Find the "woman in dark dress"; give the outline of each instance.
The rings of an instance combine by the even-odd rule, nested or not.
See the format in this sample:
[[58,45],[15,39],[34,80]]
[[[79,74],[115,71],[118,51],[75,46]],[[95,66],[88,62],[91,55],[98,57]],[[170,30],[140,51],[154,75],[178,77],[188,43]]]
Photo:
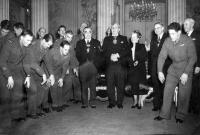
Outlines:
[[134,108],[136,107],[139,109],[141,109],[141,95],[147,94],[145,93],[147,92],[139,88],[139,85],[142,84],[146,84],[146,69],[145,62],[147,59],[147,52],[145,48],[145,45],[139,43],[139,39],[141,38],[141,34],[140,32],[135,30],[136,31],[133,31],[131,35],[130,50],[129,54],[130,53],[128,61],[129,65],[128,74],[128,82],[131,86],[133,97],[134,103],[132,107],[130,108]]

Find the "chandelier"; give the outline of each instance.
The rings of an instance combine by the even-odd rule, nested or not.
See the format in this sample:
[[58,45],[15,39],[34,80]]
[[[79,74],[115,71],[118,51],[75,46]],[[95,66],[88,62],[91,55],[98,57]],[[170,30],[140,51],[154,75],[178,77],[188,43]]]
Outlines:
[[149,0],[131,0],[130,4],[129,17],[130,19],[131,17],[132,21],[152,21],[154,18],[155,17],[157,16],[157,11],[156,4]]

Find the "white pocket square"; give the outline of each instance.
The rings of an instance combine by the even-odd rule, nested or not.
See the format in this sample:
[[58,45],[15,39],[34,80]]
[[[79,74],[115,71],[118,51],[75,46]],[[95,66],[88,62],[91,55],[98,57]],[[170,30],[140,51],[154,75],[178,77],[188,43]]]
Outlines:
[[180,46],[184,46],[184,44],[180,44]]
[[196,38],[192,38],[192,40],[196,40]]

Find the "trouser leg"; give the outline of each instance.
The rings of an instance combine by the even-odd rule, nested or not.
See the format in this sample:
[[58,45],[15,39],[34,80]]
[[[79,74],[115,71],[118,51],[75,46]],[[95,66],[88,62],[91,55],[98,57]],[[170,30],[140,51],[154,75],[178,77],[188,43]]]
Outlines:
[[26,114],[25,109],[25,104],[24,97],[25,95],[23,87],[23,77],[19,76],[15,76],[17,77],[14,77],[14,84],[15,82],[13,89],[10,90],[11,94],[11,118],[13,119],[25,117]]
[[184,120],[184,119],[188,112],[189,102],[191,93],[192,79],[191,77],[188,77],[188,79],[185,85],[183,85],[180,81],[179,84],[178,99],[178,103],[176,117],[177,118]]
[[96,76],[93,76],[89,82],[90,94],[90,102],[91,104],[95,104],[94,101],[95,103],[96,97]]
[[115,105],[115,86],[114,73],[114,69],[111,67],[110,66],[107,70],[106,76],[107,82],[107,86],[108,94],[109,104],[114,105]]
[[35,115],[37,111],[37,94],[38,90],[37,92],[37,86],[36,82],[32,77],[31,79],[31,83],[30,88],[25,89],[27,90],[27,101],[28,109],[27,114],[30,115]]
[[68,75],[64,78],[63,93],[63,103],[66,104],[67,102],[68,101],[73,98],[72,82],[72,77],[69,75]]
[[80,83],[79,78],[74,75],[72,77],[72,83],[73,87],[74,95],[75,100],[79,100],[80,102],[81,98],[81,87]]
[[123,69],[119,67],[118,67],[117,71],[115,75],[117,82],[116,86],[117,90],[117,103],[118,105],[122,105],[123,104],[124,94],[125,79],[125,73],[124,69]]
[[173,99],[175,87],[177,86],[179,79],[180,78],[178,78],[172,74],[168,74],[166,80],[164,91],[163,104],[161,109],[160,116],[164,118],[169,119],[171,118],[171,107]]

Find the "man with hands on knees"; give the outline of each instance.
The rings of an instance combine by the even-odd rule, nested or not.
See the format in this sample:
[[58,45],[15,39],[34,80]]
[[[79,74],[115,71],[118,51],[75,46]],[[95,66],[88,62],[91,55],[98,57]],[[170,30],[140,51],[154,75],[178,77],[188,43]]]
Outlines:
[[160,115],[154,118],[154,120],[160,121],[164,119],[170,119],[171,117],[171,109],[175,88],[178,84],[179,88],[178,95],[178,102],[177,109],[175,117],[176,121],[176,123],[183,123],[184,119],[188,112],[188,109],[191,92],[192,79],[193,71],[193,67],[197,59],[196,53],[195,46],[192,40],[192,39],[185,35],[181,35],[181,27],[179,23],[173,22],[168,27],[170,38],[167,38],[162,48],[158,58],[158,76],[159,80],[163,83],[165,79],[163,72],[163,66],[165,61],[168,55],[172,60],[172,64],[170,65],[166,79],[164,91],[164,95],[163,104],[161,110]]
[[[23,61],[23,65],[27,76],[24,83],[25,83],[27,94],[27,99],[28,109],[27,113],[28,113],[27,117],[34,119],[38,118],[39,116],[43,116],[44,114],[43,110],[47,109],[49,108],[48,99],[48,87],[45,83],[47,82],[47,76],[50,72],[49,82],[53,85],[55,80],[53,75],[52,66],[47,62],[46,55],[48,52],[53,43],[53,37],[51,34],[47,34],[40,40],[36,40],[30,47],[26,48],[26,53],[25,57]],[[43,69],[46,67],[48,71],[48,73]],[[42,66],[43,63],[45,66]]]
[[[52,48],[46,56],[47,61],[50,66],[52,67],[52,71],[55,77],[55,82],[53,86],[51,88],[50,86],[50,91],[52,99],[52,107],[53,111],[55,111],[59,112],[66,108],[68,106],[65,101],[65,96],[62,96],[66,94],[63,87],[65,83],[64,79],[66,75],[67,70],[69,69],[69,65],[72,64],[76,65],[75,61],[76,61],[72,55],[71,57],[71,53],[69,53],[71,47],[69,42],[67,41],[62,41],[59,48],[58,47]],[[50,77],[48,81],[48,82],[52,82]]]
[[24,91],[23,90],[24,77],[23,62],[22,62],[24,58],[25,54],[25,48],[27,48],[31,43],[33,39],[33,33],[29,30],[25,30],[19,38],[16,37],[8,40],[6,44],[3,47],[0,56],[0,68],[2,77],[1,78],[1,83],[0,85],[4,85],[8,87],[6,88],[9,89],[10,95],[10,111],[12,121],[17,122],[21,122],[19,121],[25,120],[26,116],[24,115],[26,114],[25,109],[25,103],[23,99],[25,95]]

